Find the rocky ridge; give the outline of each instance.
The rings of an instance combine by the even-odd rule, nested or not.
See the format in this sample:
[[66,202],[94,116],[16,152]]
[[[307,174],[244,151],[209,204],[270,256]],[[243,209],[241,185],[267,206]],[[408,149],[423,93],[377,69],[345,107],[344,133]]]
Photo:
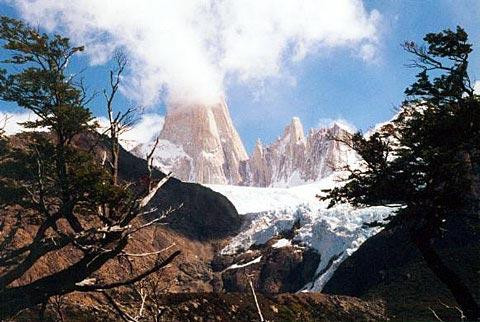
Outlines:
[[[241,140],[232,122],[225,101],[212,106],[175,106],[170,108],[166,116],[164,126],[160,134],[160,149],[155,156],[156,160],[165,165],[169,165],[172,172],[181,180],[202,183],[225,184],[239,184],[242,180],[239,170],[241,162],[247,160],[248,156]],[[173,152],[168,155],[166,161],[163,152]]]
[[[328,128],[313,129],[305,136],[303,126],[299,118],[295,117],[285,129],[283,135],[270,145],[264,145],[258,140],[251,157],[249,157],[230,117],[226,103],[222,102],[211,106],[176,106],[169,108],[163,128],[160,133],[158,146],[153,157],[154,164],[166,172],[172,171],[179,180],[208,184],[223,184],[268,187],[288,187],[317,181],[331,174],[336,170],[355,161],[355,154],[345,144],[331,139],[347,134],[346,130],[335,124]],[[135,155],[144,158],[155,142],[136,145],[131,151]]]
[[251,158],[246,162],[246,167],[244,171],[244,185],[266,187],[289,187],[314,182],[326,177],[347,165],[355,162],[356,158],[354,152],[341,142],[332,140],[333,138],[345,136],[348,132],[335,123],[330,128],[311,129],[306,137],[304,134],[303,125],[298,117],[294,117],[291,122],[285,129],[283,135],[270,145],[264,146],[258,140]]

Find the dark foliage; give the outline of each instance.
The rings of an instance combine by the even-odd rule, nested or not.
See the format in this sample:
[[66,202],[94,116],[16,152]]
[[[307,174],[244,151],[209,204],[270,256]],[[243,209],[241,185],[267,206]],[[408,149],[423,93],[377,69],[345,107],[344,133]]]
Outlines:
[[[101,160],[96,153],[99,140],[92,140],[92,146],[80,149],[77,142],[80,136],[100,136],[94,132],[97,126],[90,111],[86,106],[90,100],[79,76],[68,71],[68,62],[84,47],[71,47],[68,39],[57,35],[51,36],[33,29],[19,21],[6,17],[0,17],[0,38],[5,49],[12,54],[3,62],[9,69],[0,69],[0,99],[15,103],[36,115],[36,120],[24,123],[25,127],[38,131],[23,134],[23,144],[18,145],[14,138],[1,136],[0,141],[0,197],[2,237],[0,251],[0,319],[13,316],[23,309],[46,303],[52,297],[76,291],[87,291],[106,290],[125,285],[130,285],[159,270],[173,260],[180,252],[176,251],[164,258],[159,257],[153,266],[130,278],[104,284],[92,278],[93,274],[110,260],[122,256],[130,256],[123,251],[129,239],[138,231],[157,222],[159,217],[147,222],[142,218],[151,210],[146,207],[156,191],[169,179],[156,180],[150,176],[146,185],[118,181],[118,134],[130,120],[129,114],[125,117],[121,113],[111,119],[111,129],[108,141],[112,151]],[[60,251],[71,253],[73,263],[49,275],[19,286],[15,282],[44,257],[58,255]],[[21,245],[12,242],[21,225],[36,225],[36,231],[31,241],[24,241]],[[5,225],[11,212],[18,212],[14,224]],[[112,88],[111,98],[108,102],[108,111],[112,114],[112,103],[115,92]],[[112,87],[119,78],[114,78],[111,73]],[[123,119],[128,122],[120,124]],[[48,132],[38,132],[42,129]]]
[[420,69],[416,82],[406,89],[407,98],[394,120],[369,137],[357,133],[347,142],[364,160],[362,169],[352,170],[347,182],[343,187],[334,189],[323,199],[331,199],[331,206],[338,202],[348,201],[357,206],[393,205],[398,207],[389,225],[402,225],[408,227],[412,238],[435,275],[446,284],[469,319],[479,319],[480,310],[467,286],[443,261],[432,246],[433,239],[441,237],[444,224],[449,217],[456,216],[478,219],[480,170],[480,97],[475,94],[468,73],[468,58],[472,48],[465,31],[459,27],[454,31],[448,30],[438,33],[427,34],[424,39],[426,46],[419,46],[412,42],[405,42],[404,49],[416,58],[408,66]]

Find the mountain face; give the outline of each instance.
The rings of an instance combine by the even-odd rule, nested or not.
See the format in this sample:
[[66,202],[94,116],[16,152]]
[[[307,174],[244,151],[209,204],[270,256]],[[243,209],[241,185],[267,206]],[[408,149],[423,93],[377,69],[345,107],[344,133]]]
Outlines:
[[283,135],[270,145],[264,147],[258,140],[251,157],[246,163],[244,174],[244,184],[251,186],[270,187],[283,187],[294,186],[310,182],[315,182],[329,175],[348,164],[355,162],[355,154],[345,144],[332,140],[332,137],[343,137],[347,132],[335,124],[331,128],[317,129],[311,129],[309,133],[305,138],[303,127],[299,119],[295,116],[285,129]]
[[[258,141],[251,156],[249,157],[231,119],[225,101],[212,106],[175,106],[170,108],[166,116],[164,126],[160,134],[160,139],[153,158],[154,164],[166,172],[172,171],[179,180],[209,184],[222,184],[267,187],[288,187],[317,181],[331,174],[335,170],[355,161],[355,155],[347,146],[330,138],[341,136],[348,133],[336,124],[329,128],[310,130],[306,137],[299,118],[294,117],[281,136],[273,144],[264,146]],[[138,145],[130,151],[140,157],[145,157],[153,146],[153,142]]]
[[[239,184],[243,181],[240,172],[240,163],[248,159],[248,156],[241,140],[232,122],[225,101],[212,106],[175,106],[170,108],[166,116],[164,126],[160,134],[160,141],[154,156],[154,163],[165,171],[172,171],[176,177],[184,181],[217,184]],[[144,145],[139,145],[131,151],[135,154],[144,157],[154,143]]]

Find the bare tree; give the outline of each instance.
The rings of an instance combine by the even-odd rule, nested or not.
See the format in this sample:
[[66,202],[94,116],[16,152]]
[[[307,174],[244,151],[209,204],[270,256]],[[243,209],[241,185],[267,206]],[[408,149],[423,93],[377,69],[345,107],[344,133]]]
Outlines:
[[105,88],[103,92],[106,102],[106,106],[109,122],[109,126],[107,129],[110,136],[110,145],[111,160],[109,163],[112,174],[112,180],[113,184],[116,184],[118,179],[118,167],[120,144],[120,136],[131,128],[136,121],[135,114],[138,108],[129,108],[123,112],[120,111],[114,112],[113,107],[114,100],[119,89],[121,78],[128,61],[124,53],[118,51],[115,53],[114,60],[116,65],[114,69],[110,71],[110,88],[108,92]]
[[[35,114],[39,120],[24,123],[26,127],[33,129],[46,128],[50,133],[31,133],[25,136],[25,143],[18,147],[7,139],[0,150],[0,206],[3,218],[10,221],[4,228],[10,231],[0,238],[0,315],[0,319],[5,319],[13,316],[23,309],[47,303],[50,298],[74,292],[105,291],[138,282],[169,264],[181,252],[177,250],[160,258],[148,269],[114,281],[101,281],[94,274],[107,263],[120,256],[129,256],[125,249],[130,238],[134,238],[135,233],[160,222],[162,215],[146,222],[145,215],[155,211],[148,205],[155,194],[168,180],[169,176],[153,179],[151,171],[149,180],[153,184],[147,188],[140,185],[123,182],[118,176],[119,134],[129,126],[132,112],[114,113],[112,102],[119,85],[121,71],[125,65],[120,58],[117,73],[111,73],[111,95],[107,96],[107,108],[110,112],[110,140],[113,144],[101,149],[110,149],[113,158],[109,162],[110,170],[105,169],[106,159],[102,160],[91,150],[85,151],[78,142],[83,138],[96,137],[96,125],[89,109],[84,106],[90,101],[82,81],[77,82],[66,73],[68,62],[84,47],[71,47],[67,38],[42,34],[19,21],[4,17],[0,18],[0,37],[5,43],[4,47],[12,52],[11,58],[5,62],[15,65],[17,73],[9,74],[3,69],[0,73],[0,99],[14,102]],[[72,261],[66,266],[37,279],[15,284],[32,268],[47,257],[54,260],[60,256],[70,256]],[[18,225],[32,227],[33,233],[31,240],[24,240],[19,244],[14,242]],[[147,256],[159,256],[158,251]]]
[[0,119],[0,137],[4,135],[5,135],[5,129],[7,125],[7,123],[12,116],[7,114],[4,114]]
[[[105,301],[109,305],[109,309],[117,316],[124,321],[130,322],[149,321],[160,321],[165,308],[163,296],[167,291],[170,285],[163,280],[160,273],[157,272],[150,275],[144,279],[136,283],[125,286],[127,296],[114,291],[99,291],[103,298],[94,297],[99,304],[104,305]],[[172,244],[164,249],[165,252],[176,244]]]
[[248,281],[252,294],[256,307],[259,318],[261,322],[264,322],[265,320],[262,313],[258,300],[256,294],[252,280],[251,276],[249,274],[248,279]]

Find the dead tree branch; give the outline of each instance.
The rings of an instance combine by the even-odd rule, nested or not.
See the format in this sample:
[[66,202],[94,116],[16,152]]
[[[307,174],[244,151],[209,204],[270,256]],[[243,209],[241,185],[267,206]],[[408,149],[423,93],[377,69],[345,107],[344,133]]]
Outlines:
[[259,304],[254,288],[252,280],[250,276],[248,278],[249,283],[252,293],[257,310],[257,312],[259,316],[260,321],[263,322],[265,321]]

